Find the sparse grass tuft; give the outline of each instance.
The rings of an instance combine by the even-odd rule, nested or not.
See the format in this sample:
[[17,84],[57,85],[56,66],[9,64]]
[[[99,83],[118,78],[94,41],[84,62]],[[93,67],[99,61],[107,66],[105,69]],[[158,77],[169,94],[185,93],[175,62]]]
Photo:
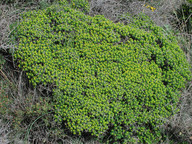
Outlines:
[[6,123],[2,121],[4,120],[0,119],[0,143],[3,144],[8,144],[10,142],[8,136],[10,132],[9,129],[10,131],[9,127],[10,127],[9,123]]

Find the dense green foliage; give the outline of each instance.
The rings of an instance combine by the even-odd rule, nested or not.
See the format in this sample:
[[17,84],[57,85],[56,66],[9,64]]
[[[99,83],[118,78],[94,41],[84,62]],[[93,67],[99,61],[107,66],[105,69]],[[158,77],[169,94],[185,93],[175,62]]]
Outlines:
[[71,3],[71,7],[75,9],[78,9],[86,13],[88,13],[90,8],[89,5],[88,1],[86,0],[72,0],[70,1]]
[[192,4],[192,0],[187,0],[187,3],[188,1],[191,5]]
[[55,116],[56,120],[64,122],[68,129],[75,134],[80,134],[87,132],[100,138],[110,135],[109,141],[125,143],[134,141],[134,136],[138,138],[141,143],[147,142],[149,143],[158,142],[161,138],[159,127],[162,123],[163,118],[173,115],[172,110],[175,110],[179,96],[179,89],[185,86],[185,81],[191,78],[189,67],[184,54],[177,44],[177,42],[173,36],[165,36],[160,28],[156,26],[148,19],[144,16],[131,22],[127,25],[119,23],[115,24],[99,15],[94,17],[87,16],[83,13],[65,5],[68,2],[62,2],[62,5],[54,5],[46,9],[37,11],[31,11],[22,15],[22,19],[14,34],[18,41],[18,48],[14,55],[19,62],[19,66],[26,72],[28,77],[33,85],[43,84],[46,86],[53,84],[56,86],[54,90],[55,106]]
[[81,11],[85,13],[88,13],[90,8],[89,4],[87,0],[67,0],[69,1],[65,0],[58,0],[59,4],[64,6],[68,6],[74,9],[76,9]]

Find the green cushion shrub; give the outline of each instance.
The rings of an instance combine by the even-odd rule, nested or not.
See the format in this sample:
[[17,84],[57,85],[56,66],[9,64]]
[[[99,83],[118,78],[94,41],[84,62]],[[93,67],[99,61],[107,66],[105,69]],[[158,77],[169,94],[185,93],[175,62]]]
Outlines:
[[14,33],[18,42],[18,48],[14,54],[15,60],[19,61],[19,67],[25,71],[31,83],[35,86],[41,84],[48,86],[55,86],[54,90],[55,106],[55,117],[57,121],[63,121],[63,124],[74,134],[81,135],[86,132],[102,140],[107,138],[110,143],[120,142],[121,143],[127,143],[134,142],[135,137],[142,143],[149,143],[158,142],[161,137],[159,126],[163,123],[163,119],[172,115],[176,108],[180,95],[180,89],[185,87],[185,81],[190,79],[191,75],[187,61],[183,52],[179,47],[176,40],[173,36],[168,37],[164,35],[161,28],[148,21],[147,26],[139,22],[143,18],[134,21],[135,27],[133,24],[127,25],[120,23],[116,24],[100,15],[91,17],[64,4],[54,5],[46,9],[37,11],[30,11],[23,14],[21,22]]
[[90,6],[88,1],[86,0],[56,0],[58,1],[60,5],[69,6],[74,9],[80,10],[81,11],[85,13],[86,14],[90,13],[89,12]]
[[192,0],[188,0],[186,1],[190,4],[192,4]]
[[88,13],[90,8],[89,5],[88,1],[86,0],[71,0],[71,7],[75,9],[78,9],[84,12],[84,13]]

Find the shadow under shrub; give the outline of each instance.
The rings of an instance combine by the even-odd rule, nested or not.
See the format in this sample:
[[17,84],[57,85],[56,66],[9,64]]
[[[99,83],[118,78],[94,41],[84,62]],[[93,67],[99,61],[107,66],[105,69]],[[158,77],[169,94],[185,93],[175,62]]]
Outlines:
[[96,137],[101,140],[108,139],[107,142],[113,142],[128,143],[138,141],[141,143],[156,143],[160,141],[162,137],[159,128],[163,123],[163,119],[168,117],[179,111],[176,109],[180,94],[180,89],[185,87],[185,81],[191,79],[190,67],[183,52],[179,47],[175,39],[171,34],[168,38],[163,33],[161,28],[156,26],[150,22],[141,28],[144,23],[134,23],[139,26],[130,26],[119,23],[115,24],[101,16],[90,17],[81,12],[71,8],[66,5],[67,2],[59,5],[54,5],[46,9],[37,11],[31,11],[22,15],[22,20],[14,33],[18,42],[18,50],[14,53],[15,58],[19,63],[19,67],[23,69],[34,86],[41,84],[45,86],[55,85],[54,93],[55,109],[55,119],[63,123],[73,134],[80,135],[87,133]]

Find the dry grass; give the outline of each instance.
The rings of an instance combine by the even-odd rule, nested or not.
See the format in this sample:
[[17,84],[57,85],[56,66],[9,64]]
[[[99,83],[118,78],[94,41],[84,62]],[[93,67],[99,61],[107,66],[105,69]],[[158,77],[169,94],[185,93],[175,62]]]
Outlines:
[[20,10],[13,7],[11,7],[7,5],[0,5],[0,32],[1,30],[0,37],[0,48],[1,52],[2,50],[6,51],[11,48],[12,48],[13,45],[8,42],[10,42],[10,38],[9,37],[11,33],[11,31],[9,25],[16,21],[18,18],[18,11],[20,11]]
[[117,20],[119,15],[121,14],[121,10],[122,4],[121,5],[120,1],[116,0],[90,0],[90,11],[89,15],[93,16],[96,15],[103,15],[107,18],[113,21],[116,21]]
[[192,141],[192,87],[192,83],[189,83],[189,87],[184,90],[183,89],[182,96],[180,99],[180,102],[178,107],[180,110],[177,114],[173,116],[169,119],[167,119],[167,121],[164,126],[163,124],[164,133],[168,136],[169,140],[174,140],[174,143],[178,143],[179,144],[183,142],[187,143],[191,143]]
[[10,142],[8,138],[9,132],[10,134],[9,127],[10,127],[9,123],[6,123],[2,121],[4,120],[0,119],[0,143],[3,144],[8,144]]

